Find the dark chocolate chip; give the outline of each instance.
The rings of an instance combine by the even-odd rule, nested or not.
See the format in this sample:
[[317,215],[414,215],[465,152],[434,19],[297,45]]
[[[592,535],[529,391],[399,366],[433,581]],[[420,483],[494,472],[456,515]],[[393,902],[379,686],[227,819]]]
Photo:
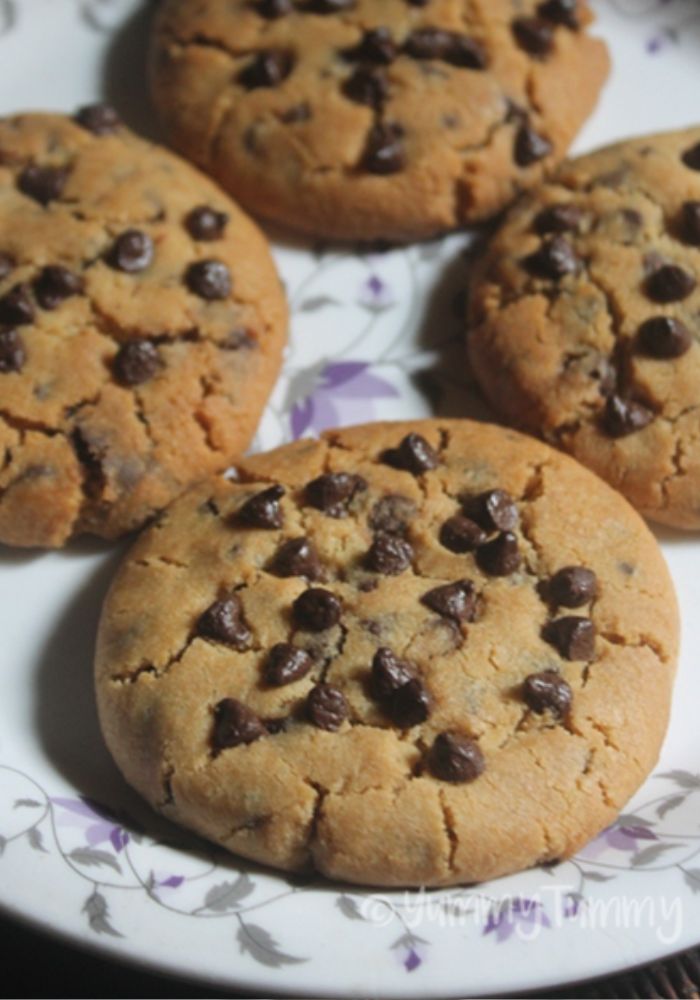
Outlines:
[[463,512],[471,519],[488,532],[499,531],[509,531],[517,527],[519,520],[518,509],[512,497],[507,491],[500,489],[494,489],[463,500]]
[[442,616],[458,622],[470,622],[474,620],[477,608],[477,600],[473,584],[470,580],[462,580],[457,582],[440,586],[429,591],[421,597],[421,603]]
[[603,428],[609,436],[617,438],[626,436],[641,430],[651,423],[654,418],[654,414],[652,410],[640,403],[630,399],[626,399],[617,394],[613,394],[607,398],[602,420]]
[[4,280],[13,271],[16,266],[16,260],[10,255],[6,253],[0,253],[0,281]]
[[305,631],[318,632],[330,629],[340,621],[342,610],[342,605],[340,599],[332,593],[322,588],[310,588],[297,597],[292,606],[292,617],[295,627]]
[[44,206],[61,197],[69,172],[67,168],[53,167],[43,167],[36,165],[28,165],[20,174],[18,180],[18,188],[25,194]]
[[188,269],[186,275],[187,286],[192,293],[207,301],[214,301],[228,299],[232,289],[232,281],[229,269],[222,261],[212,259],[195,262]]
[[160,358],[158,350],[154,343],[146,339],[131,341],[121,347],[113,361],[113,370],[116,378],[124,386],[131,387],[143,384],[153,378],[160,366]]
[[592,660],[595,650],[595,626],[590,619],[577,616],[566,616],[550,622],[542,629],[542,636],[545,641],[556,648],[562,657],[568,660]]
[[107,261],[113,268],[126,273],[132,274],[144,271],[151,265],[154,255],[154,245],[150,236],[139,230],[132,229],[124,232],[116,239],[107,256]]
[[396,57],[398,53],[397,47],[392,38],[390,30],[384,26],[373,30],[367,31],[360,42],[354,47],[344,51],[344,57],[350,60],[379,65],[389,65]]
[[342,91],[344,95],[354,102],[366,105],[376,110],[380,110],[388,95],[388,85],[387,80],[383,73],[375,68],[360,66],[343,82]]
[[366,567],[372,571],[385,575],[399,575],[410,567],[414,553],[411,545],[404,539],[398,536],[389,534],[377,534],[365,558]]
[[700,142],[683,153],[682,159],[685,165],[694,170],[700,171]]
[[399,535],[405,534],[411,522],[415,518],[417,511],[416,504],[409,498],[396,493],[381,498],[373,507],[368,518],[369,525],[375,532]]
[[223,237],[230,217],[227,213],[218,211],[208,206],[197,206],[187,216],[185,222],[186,228],[193,239],[204,242],[215,241]]
[[311,690],[307,698],[306,705],[307,716],[310,722],[320,729],[331,731],[338,730],[349,714],[348,704],[341,690],[329,684],[320,683]]
[[281,577],[304,577],[310,580],[317,580],[321,575],[321,567],[318,553],[312,542],[307,538],[302,537],[286,541],[280,546],[272,560],[269,569],[271,573]]
[[367,490],[367,482],[360,476],[350,473],[342,472],[325,474],[309,482],[305,489],[305,502],[311,506],[334,518],[338,519],[347,517],[349,505],[357,493]]
[[14,329],[0,331],[0,374],[15,373],[21,371],[26,361],[26,350],[22,339],[19,333]]
[[529,123],[525,122],[520,125],[516,134],[514,149],[514,158],[517,165],[523,167],[527,167],[545,158],[552,153],[553,149],[552,143],[545,137],[536,132]]
[[212,738],[213,749],[217,751],[245,744],[250,744],[264,735],[266,731],[265,727],[261,721],[250,708],[233,698],[227,698],[220,701],[214,709],[214,722]]
[[254,336],[250,331],[241,328],[232,330],[221,343],[222,349],[234,351],[243,350],[254,350],[257,346],[257,342]]
[[354,6],[356,0],[309,0],[305,8],[309,12],[322,15],[338,13],[348,10]]
[[684,203],[682,210],[682,214],[681,229],[683,238],[686,243],[695,246],[700,246],[700,201],[689,201]]
[[402,729],[409,729],[426,721],[430,713],[430,699],[421,681],[417,678],[413,678],[398,689],[388,700],[385,705],[387,713],[395,725]]
[[457,34],[452,37],[452,42],[443,59],[450,64],[458,67],[479,70],[485,69],[488,65],[488,58],[484,47],[477,40]]
[[460,554],[473,551],[487,541],[487,535],[479,525],[471,519],[462,515],[455,515],[447,520],[441,527],[439,536],[441,544],[450,551]]
[[553,47],[554,35],[552,27],[544,20],[534,17],[521,17],[513,21],[512,30],[518,45],[529,54],[541,58],[551,53]]
[[65,300],[82,292],[84,288],[84,283],[82,277],[61,266],[46,266],[34,281],[34,292],[39,305],[46,310],[52,310],[58,308]]
[[251,641],[251,633],[244,620],[242,605],[239,596],[235,595],[216,601],[207,608],[197,621],[196,630],[197,635],[232,647],[240,651],[247,649]]
[[279,118],[282,123],[287,124],[292,124],[307,121],[311,119],[312,113],[310,105],[306,102],[301,102],[286,109],[279,113]]
[[401,659],[390,648],[382,647],[377,650],[372,662],[371,673],[371,683],[374,696],[380,701],[385,701],[389,699],[402,687],[415,677],[415,671],[411,664]]
[[256,12],[261,16],[267,19],[275,19],[292,13],[294,9],[293,3],[289,0],[257,0],[255,7]]
[[383,460],[388,464],[396,468],[411,472],[416,475],[435,469],[439,463],[438,455],[429,443],[421,435],[414,433],[409,433],[400,443],[396,449],[391,449],[384,453]]
[[514,573],[519,567],[521,563],[521,556],[519,550],[517,538],[510,530],[499,534],[496,538],[477,549],[476,559],[479,566],[486,574],[494,576],[505,576]]
[[577,608],[587,604],[597,596],[597,578],[595,573],[586,567],[578,566],[569,566],[561,569],[551,577],[547,590],[548,598],[554,605],[570,608]]
[[524,265],[529,272],[537,277],[549,280],[557,281],[569,274],[575,274],[580,268],[580,260],[570,242],[562,236],[555,236],[543,242],[539,249],[524,259]]
[[436,737],[429,755],[429,766],[431,772],[437,779],[454,783],[465,783],[474,780],[482,774],[485,768],[485,763],[483,755],[477,743],[473,740],[462,734],[454,732],[443,732]]
[[695,289],[697,284],[695,277],[684,269],[677,265],[665,264],[650,274],[645,285],[647,295],[654,301],[663,304],[685,300]]
[[483,69],[487,64],[487,57],[482,45],[475,40],[457,33],[435,28],[426,27],[417,29],[410,33],[404,44],[406,54],[417,60],[441,60],[460,67],[475,69]]
[[643,352],[655,358],[662,359],[670,359],[680,357],[690,349],[693,339],[689,329],[679,320],[666,316],[658,316],[645,321],[640,327],[638,333],[638,341]]
[[537,233],[544,235],[555,233],[573,232],[577,231],[583,218],[583,212],[573,204],[559,204],[550,206],[539,212],[535,219],[534,227]]
[[75,121],[83,128],[97,136],[103,136],[111,134],[118,130],[122,123],[119,115],[115,108],[105,103],[97,103],[81,107],[75,115]]
[[523,699],[530,709],[539,714],[549,711],[560,718],[566,715],[570,709],[572,701],[572,690],[567,681],[555,671],[548,670],[527,676],[523,685]]
[[405,164],[403,141],[404,130],[399,124],[387,122],[376,122],[369,131],[362,164],[367,171],[380,175],[386,175],[395,173],[401,170]]
[[13,288],[0,299],[0,322],[9,325],[24,325],[32,323],[35,317],[35,310],[30,295],[28,285],[20,284]]
[[283,512],[279,503],[280,499],[285,495],[286,491],[281,485],[274,485],[256,494],[245,502],[237,513],[238,520],[251,527],[272,530],[281,528],[284,522]]
[[538,15],[553,23],[567,27],[573,30],[577,30],[580,26],[578,15],[578,0],[545,0],[538,5],[537,10]]
[[276,87],[288,77],[292,70],[294,63],[292,55],[288,51],[279,49],[258,52],[251,62],[242,69],[237,78],[240,84],[249,90],[264,88]]
[[286,730],[287,726],[288,717],[280,717],[278,718],[263,719],[263,724],[268,734],[272,735],[276,735]]
[[306,651],[287,643],[279,643],[271,648],[266,659],[264,667],[264,676],[267,684],[278,687],[291,683],[304,677],[309,672],[313,665],[313,659]]

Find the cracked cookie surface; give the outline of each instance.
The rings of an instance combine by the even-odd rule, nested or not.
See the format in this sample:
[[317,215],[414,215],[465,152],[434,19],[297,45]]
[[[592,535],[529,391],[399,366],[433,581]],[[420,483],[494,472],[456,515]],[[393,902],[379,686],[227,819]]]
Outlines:
[[328,876],[371,885],[444,885],[481,880],[569,855],[612,820],[655,763],[666,726],[676,658],[678,624],[674,592],[662,557],[645,524],[620,495],[564,454],[509,430],[472,422],[434,420],[407,424],[379,424],[337,431],[243,461],[237,482],[220,478],[200,485],[173,504],[139,540],[116,577],[103,612],[95,663],[100,722],[108,745],[128,781],[166,815],[242,855],[289,871],[314,867]]
[[509,215],[478,266],[472,282],[469,346],[473,368],[492,405],[508,420],[566,449],[621,491],[646,517],[681,528],[700,529],[700,286],[700,129],[636,138],[564,164],[551,181],[524,197]]
[[586,33],[592,15],[584,2],[523,0],[320,0],[166,0],[157,16],[152,47],[152,87],[157,106],[174,145],[219,180],[243,205],[261,216],[317,236],[346,239],[417,239],[492,216],[558,161],[593,108],[609,69],[605,44]]
[[193,481],[224,468],[248,446],[279,367],[286,331],[286,303],[266,243],[256,226],[206,177],[165,150],[142,141],[122,126],[113,110],[101,105],[82,109],[73,119],[49,114],[26,114],[0,121],[0,543],[27,546],[59,547],[74,535],[87,532],[111,538],[138,527]]

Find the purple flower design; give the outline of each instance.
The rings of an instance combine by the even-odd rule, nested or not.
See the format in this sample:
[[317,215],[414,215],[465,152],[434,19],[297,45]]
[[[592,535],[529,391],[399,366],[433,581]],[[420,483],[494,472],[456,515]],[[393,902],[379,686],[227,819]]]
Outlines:
[[571,919],[576,917],[582,908],[584,897],[579,893],[568,893],[565,898],[563,909],[563,915],[565,919]]
[[357,297],[357,303],[370,312],[382,312],[396,304],[396,299],[389,285],[373,272],[369,277],[364,280],[360,286]]
[[579,856],[585,859],[594,859],[608,849],[630,853],[636,853],[640,845],[640,841],[659,841],[658,837],[648,825],[635,817],[623,817],[615,824],[606,829],[580,852]]
[[428,942],[414,934],[407,932],[394,942],[392,946],[392,950],[396,950],[400,961],[406,972],[412,972],[419,968],[425,960],[425,946]]
[[667,48],[672,44],[678,44],[678,32],[669,27],[659,29],[654,35],[650,36],[646,43],[645,47],[648,54],[655,55],[661,52]]
[[51,802],[65,811],[57,818],[60,825],[83,827],[86,844],[90,847],[96,847],[101,844],[109,843],[116,853],[120,853],[130,841],[129,834],[118,820],[117,816],[108,808],[86,797],[70,798],[52,797]]
[[495,933],[497,942],[501,943],[508,940],[519,927],[532,928],[536,926],[551,928],[551,922],[545,911],[541,902],[523,897],[515,897],[495,906],[491,910],[483,932],[484,935]]
[[369,419],[372,415],[371,400],[381,398],[393,398],[399,395],[397,389],[385,380],[371,372],[369,363],[360,361],[329,362],[319,371],[312,391],[303,398],[295,401],[292,407],[290,420],[293,437],[297,439],[308,432],[320,433],[326,429],[341,424],[351,424],[356,420]]

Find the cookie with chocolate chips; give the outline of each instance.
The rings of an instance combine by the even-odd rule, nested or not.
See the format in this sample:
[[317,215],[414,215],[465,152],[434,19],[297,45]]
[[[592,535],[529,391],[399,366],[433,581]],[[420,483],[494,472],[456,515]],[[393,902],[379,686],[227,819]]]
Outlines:
[[609,68],[605,44],[587,33],[592,17],[587,1],[544,3],[534,0],[490,0],[484,3],[351,0],[344,2],[297,0],[164,0],[156,18],[152,43],[151,74],[155,102],[173,145],[216,178],[248,209],[270,220],[321,238],[400,241],[419,239],[491,217],[555,166],[594,107]]
[[238,463],[238,477],[207,480],[177,500],[139,540],[120,570],[102,614],[96,668],[99,711],[106,742],[128,781],[160,811],[238,854],[286,870],[316,870],[339,880],[378,885],[444,885],[474,882],[570,855],[610,822],[654,766],[667,721],[677,648],[677,610],[666,566],[645,523],[619,494],[570,458],[531,438],[487,424],[435,420],[332,431]]
[[104,104],[82,108],[73,118],[33,113],[0,120],[0,544],[59,548],[75,535],[87,533],[113,538],[139,527],[191,483],[225,468],[247,448],[280,365],[286,330],[286,303],[264,238],[253,223],[209,179],[165,150],[142,141],[122,126],[116,113]]
[[700,127],[689,130],[630,140],[564,164],[551,180],[524,197],[510,213],[474,272],[470,302],[469,348],[472,366],[492,406],[506,419],[568,451],[620,490],[641,513],[653,520],[693,531],[700,527]]

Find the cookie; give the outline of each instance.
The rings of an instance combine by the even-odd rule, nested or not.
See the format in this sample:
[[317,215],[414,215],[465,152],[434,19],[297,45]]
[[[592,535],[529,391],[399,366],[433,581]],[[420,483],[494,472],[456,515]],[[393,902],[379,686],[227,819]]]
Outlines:
[[330,877],[368,885],[441,885],[477,881],[568,856],[611,821],[653,766],[666,728],[676,654],[678,625],[674,593],[662,556],[645,524],[620,495],[566,455],[507,429],[472,422],[436,421],[378,424],[327,433],[241,462],[238,481],[210,480],[175,502],[136,544],[113,584],[101,620],[96,667],[98,701],[103,735],[126,779],[164,814],[246,857],[286,870],[316,869]]
[[138,527],[195,480],[226,467],[248,444],[279,368],[286,329],[286,302],[265,241],[257,228],[211,181],[167,151],[140,140],[121,125],[113,109],[92,105],[71,118],[45,114],[31,114],[0,120],[0,542],[13,545],[57,547],[83,532],[111,538]]
[[594,106],[609,69],[605,45],[586,33],[592,17],[586,3],[568,0],[550,2],[493,0],[465,3],[459,0],[280,0],[165,0],[156,19],[152,51],[152,88],[156,104],[173,145],[215,177],[253,213],[304,232],[326,238],[410,241],[495,215],[521,189],[540,179],[562,156]]
[[472,284],[469,344],[472,365],[489,400],[503,417],[567,450],[621,491],[646,517],[684,529],[700,529],[700,327],[700,128],[628,141],[565,164],[551,181],[528,194],[511,212],[476,270]]

